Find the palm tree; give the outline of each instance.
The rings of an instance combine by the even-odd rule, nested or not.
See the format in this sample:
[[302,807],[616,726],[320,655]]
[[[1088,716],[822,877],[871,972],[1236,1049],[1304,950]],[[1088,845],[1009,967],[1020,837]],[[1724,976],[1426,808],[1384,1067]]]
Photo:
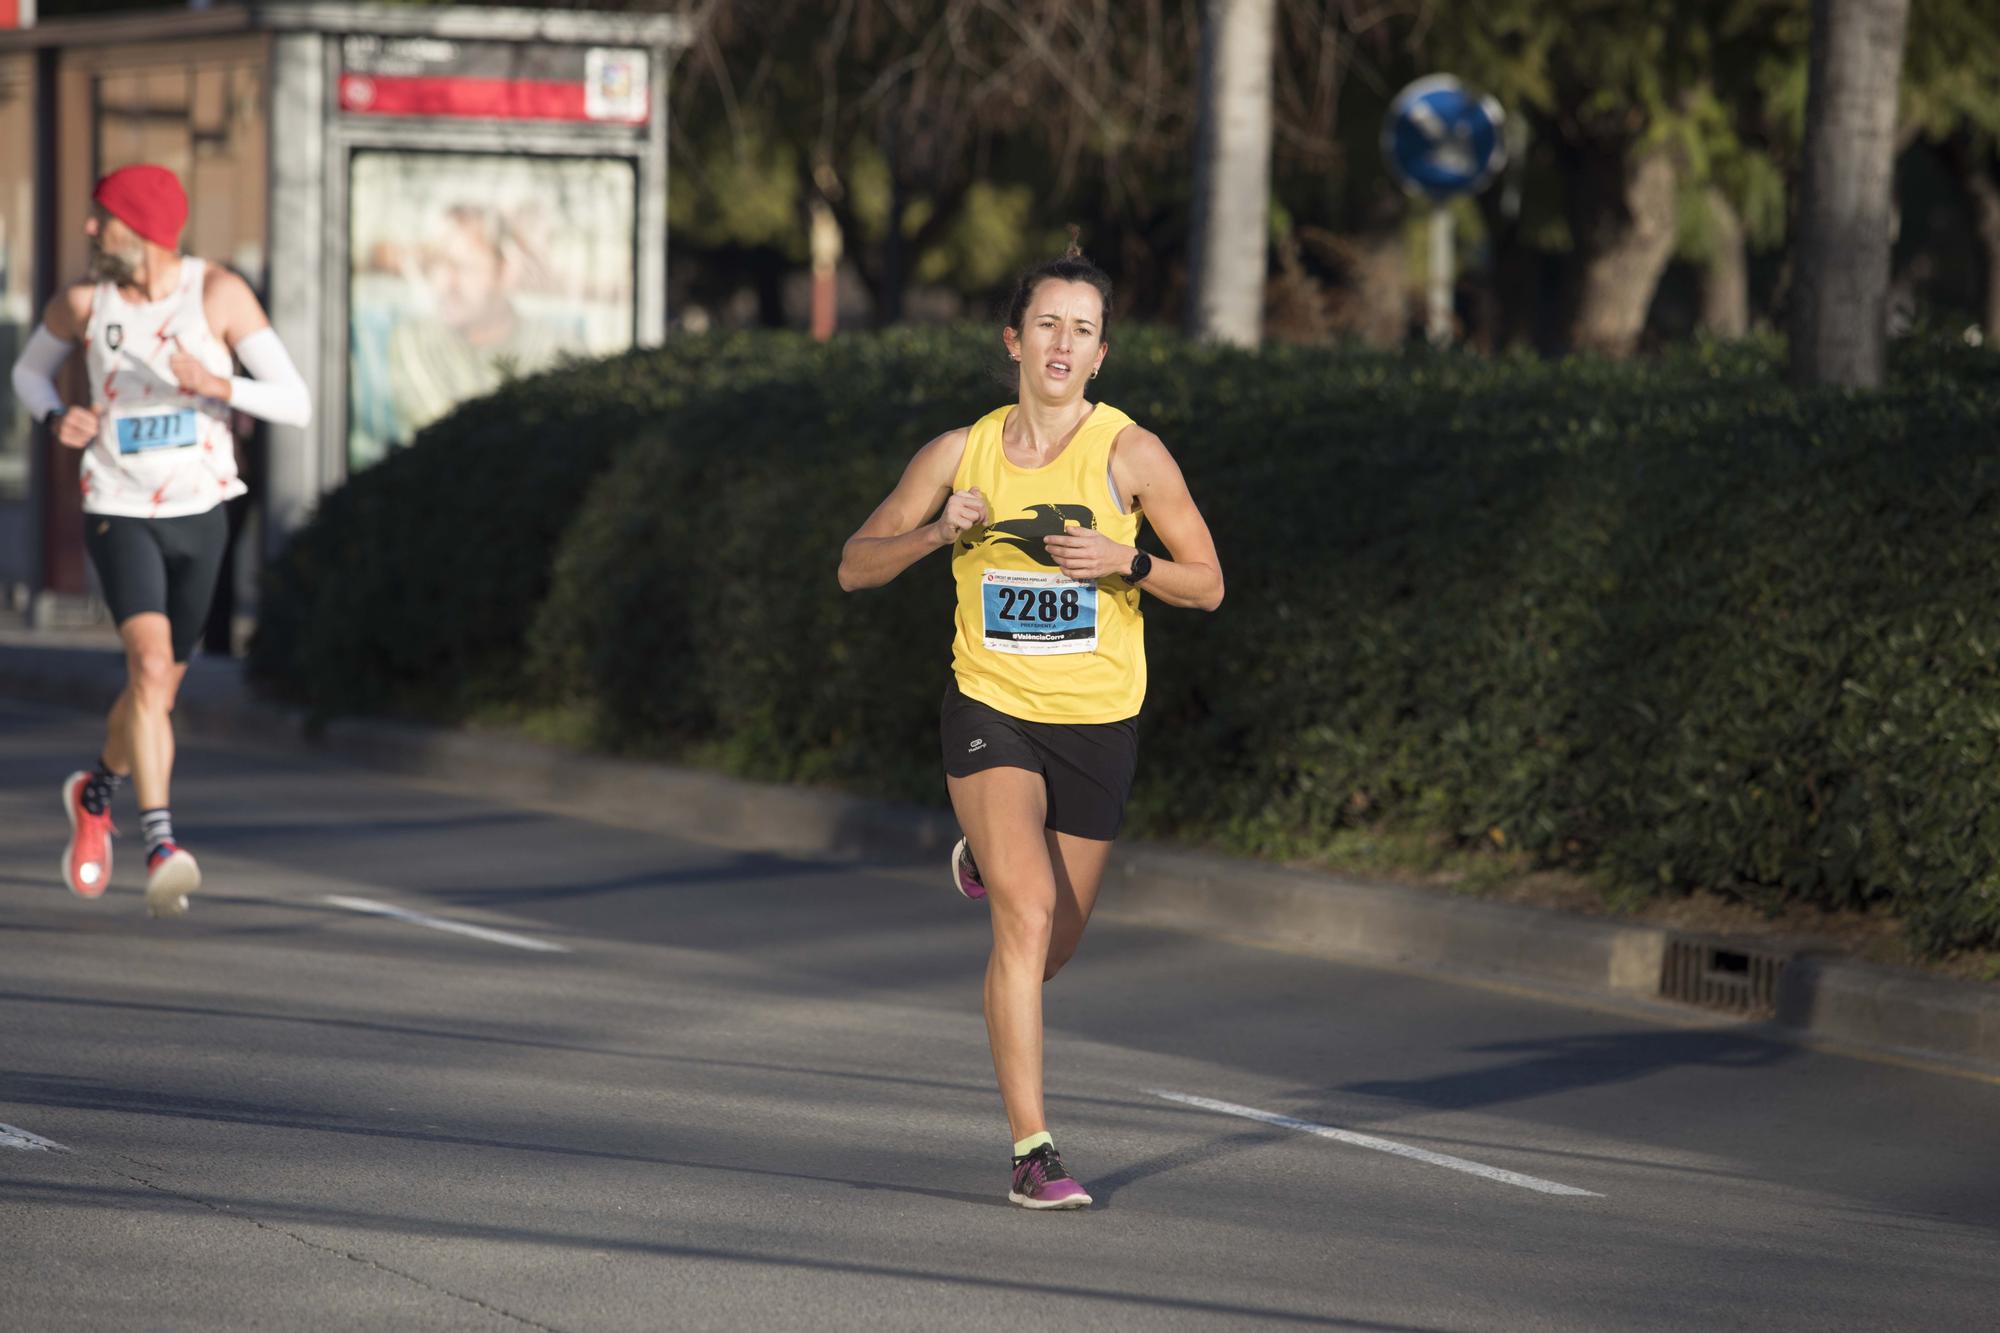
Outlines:
[[1268,250],[1275,0],[1205,0],[1194,176],[1194,214],[1187,326],[1193,336],[1254,348],[1261,340]]
[[1910,0],[1813,0],[1808,104],[1791,327],[1791,373],[1796,384],[1874,387],[1882,381],[1885,357],[1885,319],[1894,223],[1893,181],[1900,85]]

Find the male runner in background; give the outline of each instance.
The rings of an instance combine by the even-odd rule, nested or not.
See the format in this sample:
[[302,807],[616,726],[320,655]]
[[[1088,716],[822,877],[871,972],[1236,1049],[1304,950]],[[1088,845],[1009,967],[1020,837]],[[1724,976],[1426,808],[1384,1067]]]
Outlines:
[[[228,269],[178,252],[189,204],[178,177],[160,166],[121,167],[98,182],[86,227],[93,249],[90,276],[55,295],[12,372],[14,391],[65,447],[79,449],[86,546],[127,655],[128,682],[110,711],[106,742],[94,769],[71,774],[61,791],[73,832],[61,862],[69,889],[91,899],[105,892],[112,868],[111,797],[128,776],[134,781],[148,853],[147,904],[155,915],[179,914],[201,882],[195,859],[175,842],[169,800],[174,744],[170,715],[192,651],[207,618],[229,534],[223,503],[243,493],[229,422],[231,409],[268,421],[303,427],[311,416],[308,390],[250,286]],[[54,375],[80,342],[88,364],[89,402],[66,406]],[[232,374],[239,361],[251,377]]]

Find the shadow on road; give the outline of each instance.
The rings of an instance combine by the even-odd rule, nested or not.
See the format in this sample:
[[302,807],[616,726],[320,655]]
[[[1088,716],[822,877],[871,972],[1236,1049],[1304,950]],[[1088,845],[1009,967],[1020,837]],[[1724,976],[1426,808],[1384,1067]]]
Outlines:
[[1372,1080],[1342,1084],[1336,1091],[1386,1099],[1439,1111],[1488,1107],[1587,1088],[1631,1082],[1665,1070],[1695,1066],[1743,1070],[1767,1068],[1795,1059],[1802,1053],[1798,1048],[1726,1032],[1658,1030],[1582,1034],[1528,1041],[1496,1043],[1468,1048],[1473,1053],[1516,1054],[1516,1060],[1416,1080]]
[[[1033,1309],[1046,1312],[1053,1300],[1064,1298],[1127,1307],[1383,1333],[1443,1333],[1439,1326],[1341,1318],[1303,1311],[1172,1297],[1141,1291],[1093,1288],[1060,1281],[1045,1268],[1014,1279],[959,1272],[665,1243],[657,1240],[569,1233],[415,1217],[400,1217],[286,1201],[187,1194],[159,1185],[129,1188],[34,1182],[21,1187],[19,1196],[37,1203],[126,1210],[139,1206],[157,1208],[171,1198],[278,1229],[327,1227],[509,1245],[526,1243],[636,1256],[804,1272],[1004,1292],[1033,1299]],[[998,1196],[971,1196],[942,1191],[906,1191],[1009,1208]],[[871,1182],[831,1180],[863,1189],[878,1188]],[[1062,1225],[1061,1220],[1036,1217],[1036,1225]],[[826,1177],[793,1177],[826,1182]]]

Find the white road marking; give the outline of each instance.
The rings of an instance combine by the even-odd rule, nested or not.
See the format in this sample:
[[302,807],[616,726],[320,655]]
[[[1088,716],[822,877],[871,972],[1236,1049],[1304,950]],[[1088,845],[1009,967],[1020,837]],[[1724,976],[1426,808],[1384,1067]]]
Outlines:
[[570,952],[566,946],[513,933],[444,919],[369,900],[339,895],[325,895],[323,901],[346,910],[388,917],[433,929],[467,936],[512,947],[541,952]]
[[49,1151],[67,1153],[72,1151],[66,1147],[28,1131],[0,1122],[0,1148],[6,1148],[36,1151]]
[[1352,1145],[1440,1166],[1507,1184],[1554,1195],[1602,1198],[1601,1194],[1368,1135],[1214,1099],[1151,1088],[1151,1095],[1186,1105],[1312,1134]]

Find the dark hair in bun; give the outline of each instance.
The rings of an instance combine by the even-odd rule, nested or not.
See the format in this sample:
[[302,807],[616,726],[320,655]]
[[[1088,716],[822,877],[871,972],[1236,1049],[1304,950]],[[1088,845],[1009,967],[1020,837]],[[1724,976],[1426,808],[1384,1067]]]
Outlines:
[[1113,285],[1107,274],[1085,256],[1080,246],[1080,230],[1072,224],[1070,231],[1070,244],[1062,257],[1044,262],[1022,273],[1016,283],[1007,310],[1006,327],[1019,330],[1034,293],[1043,282],[1051,280],[1088,283],[1099,291],[1103,308],[1099,329],[1100,342],[1106,337],[1113,307]]

